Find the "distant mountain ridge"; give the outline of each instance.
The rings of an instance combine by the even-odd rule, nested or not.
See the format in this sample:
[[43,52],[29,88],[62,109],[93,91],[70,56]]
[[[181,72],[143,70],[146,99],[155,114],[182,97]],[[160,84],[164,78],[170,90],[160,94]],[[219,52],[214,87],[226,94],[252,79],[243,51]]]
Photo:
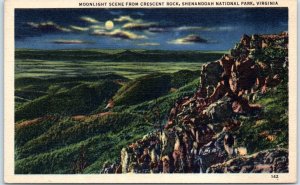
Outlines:
[[15,59],[38,60],[60,60],[83,61],[88,60],[93,61],[122,62],[182,62],[186,61],[191,62],[206,62],[215,60],[221,57],[225,52],[223,51],[175,51],[153,50],[91,50],[37,50],[17,49],[15,53]]

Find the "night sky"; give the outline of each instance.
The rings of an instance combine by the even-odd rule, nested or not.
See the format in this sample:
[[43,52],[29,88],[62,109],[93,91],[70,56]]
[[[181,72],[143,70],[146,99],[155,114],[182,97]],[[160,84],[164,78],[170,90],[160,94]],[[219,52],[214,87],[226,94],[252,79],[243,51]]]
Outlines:
[[288,8],[221,8],[217,9],[205,8],[182,8],[180,9],[17,9],[15,12],[15,48],[45,49],[85,49],[89,48],[106,49],[151,49],[174,50],[229,50],[240,39],[243,34],[257,34],[278,33],[284,31],[288,31]]

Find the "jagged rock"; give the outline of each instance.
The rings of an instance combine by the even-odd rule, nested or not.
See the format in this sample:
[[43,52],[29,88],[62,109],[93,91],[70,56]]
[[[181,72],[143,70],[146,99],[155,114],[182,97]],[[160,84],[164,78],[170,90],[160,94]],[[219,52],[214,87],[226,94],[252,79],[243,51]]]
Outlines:
[[224,71],[223,72],[224,75],[229,76],[230,76],[232,65],[234,65],[235,62],[233,58],[229,55],[225,54],[220,60],[220,64],[222,67]]
[[176,135],[174,131],[165,131],[162,136],[162,153],[163,155],[167,155],[171,153],[172,153],[174,148]]
[[243,37],[242,37],[240,42],[236,44],[234,48],[230,51],[232,57],[233,56],[235,58],[242,58],[242,59],[248,56],[251,43],[250,42],[250,37],[247,35],[243,35]]
[[231,117],[233,113],[230,100],[231,101],[229,97],[225,97],[221,99],[214,103],[213,103],[206,108],[203,112],[203,114],[208,115],[210,119],[214,122],[222,121],[223,120],[226,118],[230,118]]
[[[219,61],[215,61],[204,65],[203,64],[200,76],[200,81],[201,87],[199,88],[206,92],[202,92],[203,97],[205,97],[209,96],[207,89],[211,87],[215,87],[220,80],[222,74],[224,70],[223,69]],[[212,90],[209,91],[213,91],[209,93],[211,93],[214,91]]]
[[248,173],[252,171],[253,170],[253,166],[249,165],[246,165],[242,167],[240,171],[240,173]]
[[227,157],[227,155],[219,141],[211,141],[211,142],[205,145],[200,149],[199,154],[197,157],[197,158],[201,158],[200,167],[202,172],[204,173],[211,165],[219,163],[224,161]]
[[250,48],[253,49],[257,49],[255,50],[260,49],[262,48],[262,40],[260,36],[259,38],[259,36],[255,34],[256,35],[252,35],[250,43]]
[[279,148],[275,149],[265,150],[251,155],[234,158],[227,161],[223,163],[217,164],[210,166],[207,170],[208,173],[217,173],[215,172],[222,173],[281,173],[288,172],[288,150],[286,149]]
[[103,174],[115,173],[117,166],[115,163],[111,164],[110,164],[107,162],[106,161],[103,165],[102,170],[99,172]]
[[257,104],[250,103],[249,100],[251,94],[245,94],[239,93],[238,97],[237,95],[236,95],[232,97],[232,109],[235,114],[255,115],[258,116],[261,111],[261,105]]
[[258,72],[259,70],[255,63],[252,59],[248,58],[244,59],[246,60],[239,61],[235,61],[237,62],[232,66],[231,71],[231,75],[229,81],[230,86],[232,91],[236,93],[242,90],[246,90],[250,91],[253,86],[255,83],[258,76]]

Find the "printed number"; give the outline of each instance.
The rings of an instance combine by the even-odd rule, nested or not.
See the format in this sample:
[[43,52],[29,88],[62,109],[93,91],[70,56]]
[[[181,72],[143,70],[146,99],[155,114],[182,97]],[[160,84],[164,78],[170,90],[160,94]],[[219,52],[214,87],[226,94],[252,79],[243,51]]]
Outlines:
[[271,175],[271,178],[275,178],[278,179],[280,177],[277,175]]

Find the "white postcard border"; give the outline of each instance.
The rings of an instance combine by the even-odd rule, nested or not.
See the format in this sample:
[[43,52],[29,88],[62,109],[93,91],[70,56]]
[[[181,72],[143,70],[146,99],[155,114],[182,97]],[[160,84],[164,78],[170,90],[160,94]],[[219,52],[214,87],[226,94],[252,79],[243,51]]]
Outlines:
[[[279,5],[255,6],[255,8],[260,7],[289,7],[289,69],[289,173],[279,173],[279,178],[275,179],[270,177],[276,173],[268,174],[116,174],[70,175],[24,175],[14,174],[14,9],[17,8],[189,8],[189,6],[180,7],[176,6],[149,6],[137,7],[111,6],[93,7],[79,6],[79,2],[100,2],[95,0],[81,0],[77,1],[57,0],[46,1],[42,0],[7,0],[5,3],[5,14],[4,22],[5,26],[4,33],[4,114],[4,178],[6,183],[292,183],[296,182],[297,172],[296,173],[297,161],[297,83],[297,0],[277,0]],[[196,6],[192,8],[248,8],[250,6],[243,6]],[[150,2],[170,2],[170,0],[153,0]],[[142,2],[139,0],[127,0],[131,2]],[[230,2],[241,2],[241,0],[233,0]],[[171,2],[183,2],[180,0],[174,0]],[[104,0],[103,2],[112,2],[112,0]],[[207,2],[214,2],[217,0],[207,0]],[[260,0],[250,0],[257,3]],[[123,0],[117,2],[127,2]],[[144,0],[144,2],[149,2],[149,0]],[[192,0],[185,1],[196,2]]]

